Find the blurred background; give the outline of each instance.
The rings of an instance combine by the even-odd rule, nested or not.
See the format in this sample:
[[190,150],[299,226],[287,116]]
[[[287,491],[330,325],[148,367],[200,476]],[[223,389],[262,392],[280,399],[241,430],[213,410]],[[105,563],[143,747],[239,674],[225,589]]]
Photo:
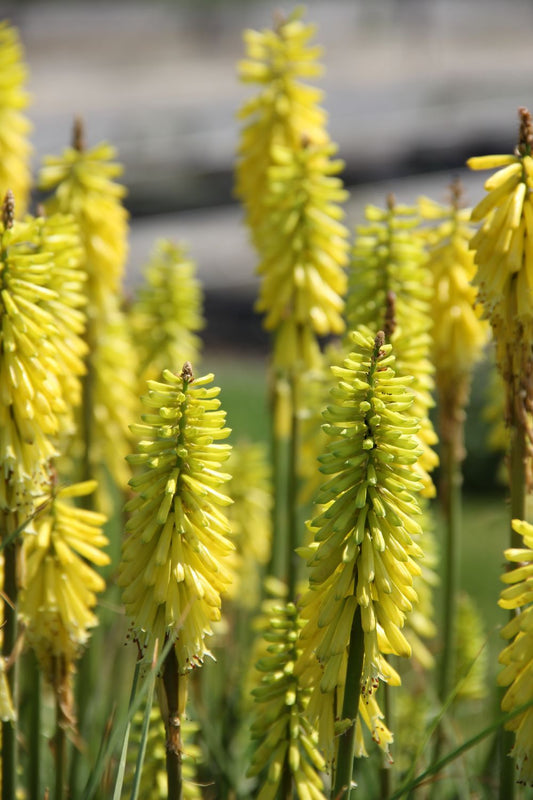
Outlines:
[[[264,393],[264,361],[269,343],[252,308],[257,289],[256,261],[233,194],[233,167],[239,131],[235,112],[255,88],[239,84],[236,66],[243,54],[242,29],[271,27],[274,13],[294,8],[263,0],[152,0],[143,3],[124,0],[53,2],[2,0],[0,13],[18,26],[29,63],[35,170],[45,154],[59,154],[70,141],[74,114],[84,117],[88,146],[105,139],[114,144],[124,166],[132,228],[127,290],[133,291],[155,240],[161,236],[187,241],[205,289],[207,326],[204,335],[207,369],[219,368],[223,384],[227,361],[248,359],[245,377],[230,371],[230,391],[250,396],[250,420],[242,425],[255,437],[264,435],[266,423],[256,408]],[[330,134],[346,164],[344,178],[351,195],[346,209],[349,228],[361,221],[366,202],[382,204],[391,190],[400,202],[413,202],[421,192],[445,202],[452,177],[459,175],[465,184],[467,203],[474,204],[482,194],[483,175],[463,169],[467,156],[512,151],[517,137],[517,107],[533,105],[533,1],[515,0],[308,0],[306,19],[318,25],[316,41],[324,46],[325,76],[317,82],[324,91]],[[467,462],[467,479],[473,488],[493,483],[496,470],[480,447],[483,397],[475,390],[469,425],[471,469]],[[485,385],[485,372],[476,381]]]

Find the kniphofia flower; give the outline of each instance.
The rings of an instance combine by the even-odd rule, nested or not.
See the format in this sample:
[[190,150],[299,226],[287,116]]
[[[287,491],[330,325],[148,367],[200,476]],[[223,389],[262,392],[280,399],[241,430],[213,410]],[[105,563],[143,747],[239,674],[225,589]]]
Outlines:
[[[0,298],[0,321],[2,332],[0,352],[0,456],[2,463],[0,486],[0,506],[5,510],[18,506],[22,497],[28,498],[40,493],[49,462],[57,453],[57,439],[71,413],[68,404],[80,396],[73,386],[83,369],[79,357],[84,347],[77,332],[83,321],[79,314],[78,290],[83,280],[83,273],[78,271],[78,262],[71,266],[75,273],[72,284],[72,293],[63,292],[62,279],[63,270],[60,241],[65,236],[75,262],[79,251],[79,241],[69,218],[47,220],[28,218],[23,222],[13,221],[14,198],[8,193],[4,206],[4,215],[0,230],[2,257],[0,272],[2,283]],[[48,233],[56,225],[55,244],[51,244]]]
[[90,149],[85,148],[80,121],[75,126],[73,146],[66,149],[62,156],[46,156],[39,178],[39,188],[45,192],[53,192],[44,204],[47,212],[71,213],[79,224],[86,256],[85,266],[88,276],[88,294],[91,317],[104,307],[108,294],[116,294],[120,291],[127,251],[128,214],[121,202],[126,192],[125,187],[113,180],[122,174],[122,166],[114,161],[115,151],[108,143],[102,143]]
[[27,205],[31,181],[30,159],[31,149],[28,136],[32,125],[22,112],[28,104],[29,100],[25,87],[27,80],[27,69],[23,59],[23,52],[17,30],[5,21],[0,21],[0,197],[3,197],[8,190],[12,191],[17,200],[17,216],[22,217]]
[[265,242],[258,271],[262,278],[256,309],[265,313],[264,327],[275,334],[273,360],[275,366],[289,368],[299,363],[309,369],[320,365],[318,337],[342,333],[344,329],[343,310],[347,282],[344,267],[348,259],[347,228],[341,223],[344,213],[339,203],[347,197],[338,174],[343,162],[332,158],[336,148],[331,144],[317,144],[305,138],[294,148],[278,145],[271,150],[273,164],[269,169],[264,201],[265,212],[261,223]]
[[221,442],[231,432],[225,425],[225,413],[220,409],[219,388],[210,386],[212,374],[194,380],[190,364],[186,363],[179,376],[165,369],[161,381],[148,381],[148,393],[142,399],[149,412],[142,415],[143,423],[131,425],[132,434],[140,437],[136,453],[128,458],[131,464],[142,466],[142,471],[129,481],[135,495],[125,506],[131,517],[127,523],[117,581],[122,588],[123,600],[137,640],[152,653],[157,639],[162,644],[166,637],[175,638],[175,652],[180,671],[185,672],[201,662],[208,653],[206,638],[212,634],[212,623],[220,619],[221,595],[231,579],[225,563],[234,546],[227,538],[231,528],[222,509],[232,502],[221,490],[230,476],[220,470],[230,453],[230,446]]
[[[520,520],[513,520],[513,529],[523,537],[524,548],[510,548],[504,552],[508,563],[518,565],[502,575],[502,581],[509,585],[501,592],[499,604],[504,609],[522,609],[502,629],[502,636],[510,641],[500,654],[499,660],[504,666],[498,677],[498,684],[508,687],[502,702],[502,710],[507,712],[515,709],[533,700],[533,525]],[[515,758],[516,776],[519,783],[533,786],[533,705],[508,722],[506,728],[515,731],[515,742],[511,755]]]
[[417,521],[420,511],[416,495],[422,487],[414,468],[421,451],[416,436],[418,424],[409,412],[412,398],[406,379],[394,376],[394,356],[380,333],[375,339],[364,329],[351,334],[352,351],[340,367],[331,367],[336,380],[326,412],[324,429],[330,440],[326,452],[320,459],[322,473],[328,475],[315,500],[323,509],[310,525],[315,541],[301,552],[307,557],[309,588],[301,601],[302,616],[309,620],[302,632],[304,650],[298,668],[313,690],[308,712],[318,721],[322,744],[331,748],[336,710],[341,707],[345,686],[348,650],[354,614],[360,608],[364,642],[361,711],[386,750],[391,735],[382,724],[373,694],[380,680],[394,684],[399,682],[398,675],[383,657],[386,652],[409,657],[411,649],[402,631],[406,616],[417,599],[412,577],[421,572],[417,560],[423,554],[414,539],[422,531]]
[[308,44],[316,32],[316,28],[302,21],[300,8],[288,16],[277,20],[274,30],[266,29],[261,31],[247,30],[244,34],[247,58],[238,65],[241,81],[259,85],[261,91],[243,105],[238,115],[244,122],[239,149],[236,190],[245,207],[254,242],[261,253],[265,240],[265,233],[261,227],[264,211],[264,196],[268,181],[268,170],[272,162],[273,146],[299,148],[302,136],[306,135],[317,144],[325,144],[328,139],[326,131],[326,115],[318,105],[322,97],[321,91],[302,82],[301,80],[321,75],[322,68],[318,61],[322,53],[322,48]]

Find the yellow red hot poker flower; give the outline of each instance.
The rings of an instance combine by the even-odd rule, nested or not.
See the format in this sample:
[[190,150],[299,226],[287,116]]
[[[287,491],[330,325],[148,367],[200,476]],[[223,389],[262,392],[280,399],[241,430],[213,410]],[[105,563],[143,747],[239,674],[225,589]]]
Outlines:
[[207,638],[212,634],[212,623],[220,618],[221,594],[231,580],[226,561],[234,546],[227,538],[231,528],[222,509],[232,502],[221,490],[230,476],[220,470],[230,453],[230,446],[220,442],[231,433],[225,425],[225,413],[220,409],[219,388],[210,386],[214,376],[208,375],[194,379],[190,364],[186,363],[179,376],[165,369],[161,381],[148,381],[148,393],[142,399],[149,412],[142,416],[143,423],[130,426],[133,434],[140,437],[136,453],[128,458],[131,464],[141,466],[143,470],[129,481],[135,495],[125,506],[129,513],[118,576],[126,611],[132,622],[134,635],[152,654],[157,639],[161,646],[167,636],[175,640],[175,651],[179,672],[184,672],[201,663],[208,653]]
[[[409,413],[412,397],[406,379],[394,376],[394,356],[381,333],[374,339],[366,330],[351,333],[352,351],[340,367],[331,367],[336,381],[326,413],[325,433],[331,438],[326,452],[320,459],[322,472],[329,476],[315,499],[324,508],[311,524],[315,542],[303,551],[307,558],[309,587],[301,602],[303,617],[309,620],[302,632],[304,650],[298,668],[314,687],[308,713],[316,714],[325,745],[334,729],[335,710],[345,690],[347,660],[354,615],[360,614],[364,643],[364,654],[361,677],[362,703],[368,703],[379,681],[398,683],[398,676],[385,660],[384,653],[410,656],[411,649],[401,630],[407,614],[417,600],[412,578],[421,572],[417,562],[422,553],[414,540],[421,530],[417,521],[420,511],[415,495],[423,488],[413,468],[421,452],[416,436],[419,424]],[[383,737],[376,728],[376,735],[385,746],[388,733],[382,726]],[[379,720],[379,709],[373,709],[371,723]]]

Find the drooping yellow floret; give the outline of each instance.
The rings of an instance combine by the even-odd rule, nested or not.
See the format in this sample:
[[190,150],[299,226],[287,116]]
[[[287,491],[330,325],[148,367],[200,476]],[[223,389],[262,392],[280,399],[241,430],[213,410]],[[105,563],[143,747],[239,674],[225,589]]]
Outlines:
[[344,213],[339,203],[347,196],[337,175],[343,164],[331,158],[336,149],[332,144],[318,145],[304,139],[296,150],[278,145],[272,151],[273,164],[268,171],[268,183],[264,200],[265,212],[262,223],[265,242],[258,271],[262,279],[256,309],[265,313],[264,326],[275,334],[273,361],[276,366],[291,367],[299,362],[309,369],[320,364],[320,353],[317,337],[343,333],[344,329],[343,310],[347,279],[343,268],[348,259],[347,228],[341,223]]
[[432,277],[427,265],[427,258],[423,242],[416,232],[419,219],[415,208],[399,204],[389,195],[387,209],[369,205],[364,212],[368,223],[357,227],[349,274],[349,287],[346,305],[347,330],[351,331],[362,325],[385,330],[395,352],[397,375],[413,378],[411,388],[415,394],[410,413],[420,421],[419,440],[423,450],[418,466],[424,485],[424,495],[430,497],[436,494],[430,474],[439,461],[433,449],[437,439],[428,411],[435,404],[432,396],[434,367],[429,357],[431,345],[431,319]]
[[244,34],[247,59],[239,64],[240,77],[245,82],[259,85],[259,94],[246,102],[238,115],[244,122],[239,149],[236,190],[246,209],[247,219],[255,243],[261,252],[265,239],[261,224],[264,213],[264,198],[268,180],[267,174],[272,162],[273,147],[278,146],[298,149],[304,134],[317,144],[325,144],[328,139],[326,131],[326,115],[318,105],[322,97],[322,92],[305,84],[300,80],[321,75],[322,67],[316,60],[322,56],[322,48],[308,44],[316,32],[315,27],[301,21],[302,12],[299,8],[287,17],[278,19],[274,30],[266,29],[262,31],[247,30]]
[[105,581],[90,565],[104,566],[109,563],[109,557],[102,549],[109,542],[101,531],[106,519],[104,515],[71,505],[68,500],[87,496],[96,489],[96,481],[88,481],[54,491],[50,499],[35,518],[36,533],[24,537],[24,553],[26,560],[25,585],[20,596],[20,612],[26,627],[26,637],[35,652],[48,681],[56,683],[56,660],[61,659],[70,665],[79,655],[89,636],[89,630],[99,622],[94,613],[97,593],[105,589]]
[[150,412],[142,415],[143,423],[131,426],[132,433],[140,438],[137,454],[128,457],[131,464],[142,466],[142,472],[130,480],[130,485],[137,495],[125,505],[129,515],[117,581],[123,590],[123,600],[136,637],[152,653],[157,639],[161,644],[167,636],[175,639],[175,650],[179,668],[183,673],[202,662],[208,652],[206,639],[212,632],[212,623],[220,618],[221,595],[231,579],[225,563],[234,546],[227,537],[230,532],[228,520],[221,508],[232,502],[220,489],[230,476],[220,471],[221,465],[229,457],[230,445],[218,443],[229,435],[230,430],[224,426],[225,413],[219,409],[218,388],[210,386],[212,374],[193,380],[191,365],[186,363],[180,376],[165,369],[161,382],[148,381],[149,392],[142,400]]
[[[326,452],[320,459],[322,472],[328,477],[315,500],[324,510],[310,523],[315,542],[303,551],[308,565],[309,589],[301,600],[302,616],[309,620],[302,632],[304,648],[298,670],[314,689],[308,710],[319,720],[322,741],[326,747],[333,727],[339,692],[344,692],[348,648],[354,615],[359,607],[364,635],[364,656],[362,681],[363,703],[371,697],[379,680],[395,684],[400,679],[384,658],[384,652],[409,657],[411,649],[402,631],[406,616],[417,599],[412,578],[421,572],[416,560],[423,554],[414,540],[421,531],[417,518],[421,512],[415,496],[422,487],[414,468],[421,451],[415,435],[419,427],[408,411],[413,399],[405,378],[395,377],[391,345],[384,345],[382,333],[374,339],[361,331],[351,333],[352,351],[340,367],[331,367],[336,380],[326,412],[324,429],[330,438]],[[321,675],[316,680],[318,662]]]
[[[523,537],[524,548],[511,548],[505,551],[507,561],[518,566],[502,575],[502,581],[508,585],[501,593],[498,605],[505,609],[521,609],[501,631],[502,636],[510,641],[500,654],[499,662],[505,666],[498,676],[499,685],[508,687],[502,702],[502,710],[508,712],[533,700],[533,526],[522,520],[513,520],[513,529]],[[506,724],[507,729],[515,731],[515,742],[511,755],[515,760],[517,783],[533,786],[533,706],[516,716]]]
[[188,360],[194,363],[198,360],[201,348],[201,342],[197,334],[205,325],[202,313],[203,296],[201,287],[196,277],[196,264],[188,257],[185,246],[173,244],[170,240],[161,240],[157,244],[145,270],[144,281],[130,310],[130,318],[134,333],[134,341],[139,353],[138,357],[142,381],[157,377],[166,365],[171,364],[178,366]]
[[17,200],[17,216],[22,217],[27,206],[31,181],[30,159],[31,149],[28,137],[31,127],[29,120],[20,112],[28,105],[28,96],[25,90],[27,78],[27,69],[23,61],[23,52],[17,31],[5,21],[0,21],[0,195],[2,199],[8,190],[12,191]]

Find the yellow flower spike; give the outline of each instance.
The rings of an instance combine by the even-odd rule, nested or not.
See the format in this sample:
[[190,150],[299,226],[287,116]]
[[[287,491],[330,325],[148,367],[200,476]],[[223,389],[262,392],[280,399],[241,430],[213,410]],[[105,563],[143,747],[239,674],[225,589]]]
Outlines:
[[457,612],[456,630],[457,629],[455,665],[455,678],[452,685],[458,685],[458,697],[476,700],[482,699],[487,696],[488,690],[487,676],[488,662],[488,654],[486,646],[486,636],[481,615],[469,595],[462,593],[459,598]]
[[[411,649],[400,630],[416,595],[413,591],[413,576],[421,571],[416,562],[421,552],[410,534],[419,531],[419,525],[409,517],[421,514],[415,495],[423,488],[412,467],[421,451],[416,439],[418,424],[407,412],[412,396],[406,381],[399,382],[394,373],[394,358],[382,332],[374,340],[365,328],[351,334],[352,351],[340,367],[331,367],[336,380],[326,412],[324,429],[330,440],[325,453],[320,459],[321,471],[328,476],[314,501],[323,507],[321,513],[311,522],[316,541],[307,559],[310,587],[302,599],[302,617],[308,621],[301,635],[304,649],[297,668],[305,684],[313,687],[309,713],[318,721],[317,713],[331,719],[344,686],[351,627],[357,606],[361,607],[364,642],[364,656],[362,677],[363,697],[371,696],[379,680],[395,682],[397,677],[383,659],[383,652],[409,655]],[[331,744],[321,739],[321,745],[331,750]]]
[[[533,577],[533,525],[521,520],[514,519],[512,524],[515,531],[522,536],[525,549],[511,548],[505,551],[506,558],[512,564],[518,562],[522,565],[504,574],[502,578],[510,587],[502,591],[498,605],[506,609],[522,609],[502,630],[502,636],[510,641],[500,654],[499,662],[505,666],[498,677],[498,684],[508,687],[502,702],[502,710],[507,712],[518,706],[533,700],[533,593],[531,589]],[[505,727],[515,731],[515,743],[510,755],[515,759],[517,783],[533,786],[533,706],[515,717]]]
[[317,735],[305,714],[310,692],[308,688],[303,689],[294,673],[294,666],[299,654],[298,636],[302,624],[299,620],[296,605],[278,599],[275,604],[270,600],[265,603],[264,612],[269,614],[269,624],[263,634],[266,645],[266,651],[256,664],[256,668],[261,674],[260,684],[252,690],[256,707],[256,715],[251,727],[252,738],[258,741],[248,773],[250,777],[263,775],[257,797],[278,797],[281,786],[290,784],[297,798],[324,800],[323,787],[319,773],[325,770],[326,764],[318,748]]
[[259,94],[246,102],[238,115],[244,122],[239,149],[236,190],[246,209],[247,219],[256,245],[261,253],[265,240],[261,225],[264,214],[264,198],[268,181],[267,174],[272,161],[272,150],[278,145],[289,148],[298,147],[304,134],[319,145],[327,141],[325,113],[318,105],[322,97],[321,91],[302,83],[301,79],[321,75],[322,69],[317,60],[322,55],[321,48],[308,45],[317,30],[301,20],[302,12],[299,8],[286,18],[278,19],[274,30],[266,29],[260,32],[249,30],[244,33],[247,59],[238,64],[242,82],[259,84]]
[[196,264],[188,257],[185,247],[162,239],[157,244],[145,270],[144,282],[130,311],[130,319],[133,327],[135,343],[140,354],[141,380],[156,377],[167,364],[181,364],[187,360],[195,362],[199,359],[201,343],[197,333],[205,324],[202,314],[203,297],[201,287],[196,277]]
[[460,207],[461,186],[457,182],[452,185],[453,200],[450,206],[441,206],[425,198],[419,198],[419,208],[422,219],[428,219],[433,223],[427,234],[429,250],[429,267],[433,274],[434,288],[431,307],[433,345],[431,352],[436,371],[439,392],[447,385],[454,386],[470,374],[473,367],[480,358],[488,337],[488,323],[480,318],[482,309],[476,303],[478,290],[470,283],[476,272],[473,253],[468,247],[474,231],[469,224],[470,211]]
[[93,382],[92,392],[93,432],[89,454],[91,473],[99,479],[98,499],[100,507],[107,511],[111,503],[106,490],[106,471],[110,473],[118,486],[124,486],[132,475],[124,459],[131,449],[131,438],[128,423],[138,411],[138,400],[132,388],[137,384],[137,355],[132,342],[127,319],[116,299],[110,295],[107,303],[106,314],[95,334],[92,358]]
[[88,274],[88,297],[91,316],[105,308],[108,294],[115,295],[120,291],[127,251],[127,213],[121,202],[126,192],[125,188],[113,180],[122,173],[122,167],[114,161],[115,151],[109,144],[102,143],[91,149],[85,149],[81,124],[78,119],[75,125],[73,146],[69,148],[60,157],[46,156],[39,180],[40,191],[55,193],[44,203],[47,212],[72,213],[78,222],[86,255],[85,267]]
[[271,517],[272,495],[269,467],[266,450],[262,444],[252,443],[240,443],[233,447],[227,466],[228,471],[232,477],[228,485],[228,494],[234,502],[228,509],[228,517],[236,550],[234,556],[234,579],[228,591],[230,597],[244,607],[250,609],[256,607],[259,597],[259,569],[269,561],[271,549]]
[[439,461],[433,449],[437,440],[429,415],[429,409],[435,404],[432,396],[434,368],[430,360],[432,277],[427,265],[427,257],[423,242],[416,232],[419,221],[416,209],[396,203],[393,196],[389,195],[386,209],[368,205],[365,214],[368,223],[357,227],[349,274],[349,287],[346,305],[347,330],[351,331],[361,325],[384,328],[394,349],[396,360],[396,372],[399,378],[410,376],[413,380],[411,387],[416,396],[409,412],[421,422],[418,438],[423,450],[417,469],[424,484],[424,496],[434,496],[435,490],[430,474]]
[[531,409],[531,344],[533,338],[533,204],[531,177],[533,134],[533,125],[530,113],[526,108],[519,108],[520,126],[517,146],[508,163],[486,181],[488,193],[472,212],[472,219],[479,220],[482,224],[470,243],[474,252],[477,271],[474,281],[479,290],[479,296],[491,325],[496,345],[496,362],[506,384],[506,401],[504,415],[506,424],[514,429],[520,439],[525,435],[527,455],[524,472],[527,485],[531,484],[531,458],[533,434],[529,417]]
[[84,316],[80,310],[80,291],[84,276],[79,267],[79,238],[70,218],[52,218],[48,220],[28,218],[23,222],[14,221],[14,197],[9,191],[4,202],[3,220],[0,226],[0,244],[3,256],[0,266],[0,322],[2,333],[0,357],[0,449],[3,467],[0,483],[0,507],[7,509],[17,505],[10,493],[28,497],[40,493],[50,459],[56,455],[57,437],[72,428],[71,404],[79,399],[79,377],[83,371],[81,359],[85,347],[78,334],[83,330]]
[[130,513],[117,582],[122,588],[123,599],[135,635],[151,657],[156,641],[163,642],[166,636],[175,638],[175,651],[179,669],[183,673],[200,664],[208,653],[206,638],[212,634],[212,622],[220,618],[220,596],[231,581],[229,557],[234,547],[228,538],[231,526],[221,508],[233,502],[220,490],[231,476],[219,470],[230,455],[230,445],[219,443],[231,433],[225,425],[225,413],[219,409],[218,388],[209,386],[214,376],[193,377],[191,365],[187,362],[179,376],[165,369],[161,381],[148,381],[148,393],[142,400],[150,412],[142,416],[143,424],[131,426],[133,434],[141,436],[136,453],[128,458],[132,465],[140,465],[142,469],[129,483],[136,495],[125,506]]
[[0,24],[0,74],[2,78],[0,88],[0,197],[3,197],[8,190],[12,191],[17,199],[17,216],[22,217],[27,206],[31,182],[30,157],[32,149],[28,138],[32,125],[21,112],[28,104],[28,96],[24,88],[27,80],[27,69],[23,61],[23,53],[17,30],[3,20]]
[[347,282],[343,267],[347,262],[347,230],[341,222],[344,213],[339,204],[346,196],[341,179],[336,176],[342,166],[341,162],[330,159],[336,148],[332,144],[318,145],[305,138],[296,148],[277,146],[272,154],[273,164],[268,173],[268,184],[265,191],[262,227],[265,239],[258,271],[262,278],[256,310],[265,313],[264,327],[275,333],[273,361],[276,367],[290,367],[301,362],[308,369],[320,365],[320,351],[316,337],[342,333],[344,329],[342,314]]
[[20,595],[20,614],[25,623],[27,640],[34,650],[48,681],[55,685],[57,659],[68,665],[75,661],[89,637],[89,629],[97,624],[94,608],[97,594],[105,588],[105,582],[90,565],[104,566],[109,563],[109,556],[101,549],[109,543],[101,531],[106,519],[104,515],[69,505],[66,500],[84,496],[96,490],[96,481],[53,491],[49,501],[37,515],[35,521],[36,534],[24,537],[24,553],[26,561],[25,584]]

